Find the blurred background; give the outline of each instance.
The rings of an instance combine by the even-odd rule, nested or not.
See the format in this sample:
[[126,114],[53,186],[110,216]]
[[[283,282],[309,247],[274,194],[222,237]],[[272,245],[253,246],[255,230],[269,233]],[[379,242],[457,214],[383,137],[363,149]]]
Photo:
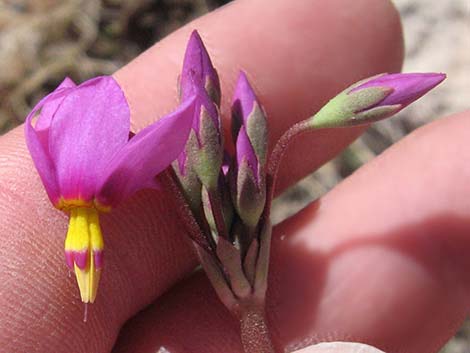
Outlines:
[[[166,35],[189,21],[230,1],[226,0],[9,0],[0,0],[0,135],[22,122],[33,103],[57,86],[65,75],[79,82],[100,74],[110,74]],[[273,213],[276,222],[281,221],[327,191],[359,167],[416,128],[441,116],[470,108],[470,0],[393,0],[402,15],[406,46],[406,56],[404,71],[412,72],[429,71],[446,72],[449,78],[438,88],[391,120],[377,123],[338,157],[288,191],[276,201]],[[447,345],[441,353],[470,353],[470,323],[468,319],[458,334]]]

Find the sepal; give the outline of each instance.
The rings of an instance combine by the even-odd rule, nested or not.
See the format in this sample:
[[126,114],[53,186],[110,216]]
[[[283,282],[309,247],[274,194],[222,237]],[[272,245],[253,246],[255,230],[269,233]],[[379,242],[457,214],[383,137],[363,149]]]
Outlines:
[[[199,141],[190,140],[188,160],[189,167],[193,168],[199,179],[204,186],[209,189],[213,189],[217,187],[218,180],[223,160],[222,137],[220,132],[213,119],[209,114],[205,107],[201,106],[199,125]],[[219,120],[219,127],[220,125],[220,118],[216,118]]]
[[237,212],[244,224],[251,228],[255,228],[264,209],[266,200],[266,192],[263,177],[259,182],[253,174],[253,171],[246,159],[244,159],[238,168],[238,172],[236,178],[236,184],[232,183],[232,196]]
[[253,104],[253,110],[248,116],[246,123],[246,132],[248,136],[250,142],[260,165],[264,166],[266,162],[267,149],[268,141],[268,132],[267,121],[264,112],[256,100]]

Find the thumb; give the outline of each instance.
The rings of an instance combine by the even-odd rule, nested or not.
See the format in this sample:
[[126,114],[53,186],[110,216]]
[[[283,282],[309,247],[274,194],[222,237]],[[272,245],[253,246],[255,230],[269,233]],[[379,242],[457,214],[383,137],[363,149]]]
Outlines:
[[294,353],[386,353],[378,349],[368,345],[360,343],[348,342],[333,342],[329,343],[322,343],[312,346],[293,352]]

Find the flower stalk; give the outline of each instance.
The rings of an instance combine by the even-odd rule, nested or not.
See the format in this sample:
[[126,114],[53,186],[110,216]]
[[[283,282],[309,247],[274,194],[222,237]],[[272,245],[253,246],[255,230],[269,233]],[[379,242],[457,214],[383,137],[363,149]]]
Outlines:
[[262,304],[248,303],[243,308],[241,311],[241,324],[240,328],[241,332],[241,339],[245,352],[275,352],[275,351],[269,331],[266,318],[264,306]]
[[[177,208],[187,227],[189,236],[193,240],[202,265],[220,299],[239,321],[245,353],[274,353],[265,318],[264,307],[270,242],[265,239],[270,236],[271,226],[267,219],[262,217],[266,204],[265,171],[267,144],[267,126],[264,113],[244,73],[240,75],[234,99],[232,132],[236,147],[236,155],[231,155],[224,150],[220,114],[220,85],[217,74],[199,35],[194,31],[188,43],[180,81],[180,99],[183,104],[189,92],[196,94],[196,106],[192,130],[184,152],[178,158],[179,163],[173,165],[175,172],[165,171],[160,177],[162,184],[167,185],[177,197],[179,203],[187,203]],[[190,187],[189,176],[194,179]]]

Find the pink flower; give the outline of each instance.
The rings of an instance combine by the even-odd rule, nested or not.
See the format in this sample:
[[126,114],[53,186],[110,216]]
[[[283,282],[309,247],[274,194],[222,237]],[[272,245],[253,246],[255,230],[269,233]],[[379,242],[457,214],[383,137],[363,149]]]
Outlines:
[[168,166],[183,150],[191,127],[194,111],[193,100],[189,99],[174,112],[144,129],[129,140],[130,112],[124,93],[112,77],[105,76],[92,79],[77,86],[67,77],[56,90],[41,100],[26,118],[25,133],[28,148],[49,197],[55,207],[69,214],[70,222],[65,244],[66,263],[75,272],[83,303],[94,302],[103,263],[103,242],[99,221],[99,213],[108,211],[140,189],[156,187],[154,177]]

